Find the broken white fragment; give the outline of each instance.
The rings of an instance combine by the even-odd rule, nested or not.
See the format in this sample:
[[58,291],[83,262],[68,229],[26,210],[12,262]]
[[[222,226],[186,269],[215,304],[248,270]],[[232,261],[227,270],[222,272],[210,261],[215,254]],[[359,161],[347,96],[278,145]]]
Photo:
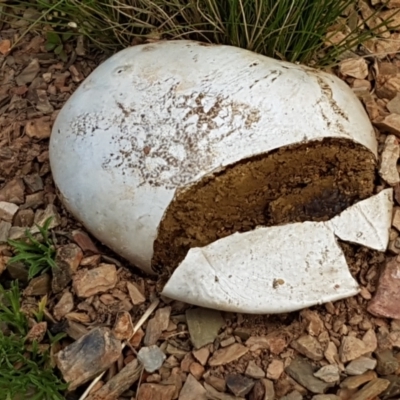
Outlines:
[[202,248],[192,248],[165,286],[162,294],[168,297],[200,306],[232,312],[261,313],[284,313],[331,301],[335,301],[358,294],[359,286],[350,273],[343,253],[334,236],[381,251],[386,249],[389,237],[390,219],[392,211],[392,189],[387,189],[372,197],[353,205],[338,216],[327,222],[307,222],[260,228],[253,231],[231,235]]

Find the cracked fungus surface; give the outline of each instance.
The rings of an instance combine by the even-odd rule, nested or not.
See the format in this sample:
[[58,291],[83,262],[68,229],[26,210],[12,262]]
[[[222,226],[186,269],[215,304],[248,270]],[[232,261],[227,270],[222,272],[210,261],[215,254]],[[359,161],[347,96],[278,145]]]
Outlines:
[[324,221],[333,217],[355,203],[373,195],[375,175],[375,159],[372,153],[363,146],[346,139],[326,139],[298,145],[280,148],[265,155],[243,160],[211,176],[206,177],[189,188],[178,192],[168,208],[160,225],[158,236],[154,244],[153,267],[159,272],[167,270],[170,274],[185,257],[191,247],[201,247],[234,233],[252,230],[258,226],[269,226],[293,222],[314,221]]

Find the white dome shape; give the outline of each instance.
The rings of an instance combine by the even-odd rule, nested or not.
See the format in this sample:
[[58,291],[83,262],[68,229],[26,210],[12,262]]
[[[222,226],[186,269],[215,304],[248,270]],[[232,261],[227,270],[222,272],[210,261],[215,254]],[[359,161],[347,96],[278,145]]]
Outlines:
[[203,44],[191,41],[163,41],[128,48],[116,54],[99,66],[81,85],[61,110],[53,127],[50,144],[50,159],[53,175],[65,205],[96,238],[147,273],[161,272],[170,277],[191,248],[206,246],[236,232],[247,232],[256,228],[306,221],[328,221],[348,207],[372,195],[377,148],[374,130],[362,106],[350,88],[335,76],[303,66],[278,61],[235,47]]

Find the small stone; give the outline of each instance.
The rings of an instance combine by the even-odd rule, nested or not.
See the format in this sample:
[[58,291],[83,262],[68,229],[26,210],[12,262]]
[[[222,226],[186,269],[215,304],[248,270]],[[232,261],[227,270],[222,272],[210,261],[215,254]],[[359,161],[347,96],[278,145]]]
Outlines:
[[[400,146],[397,138],[393,135],[388,135],[385,142],[381,158],[381,163],[379,173],[382,178],[386,182],[391,186],[396,186],[400,181],[399,173],[397,170],[397,162],[399,158],[400,152]],[[400,118],[400,115],[397,116]]]
[[362,356],[352,361],[346,366],[346,370],[345,370],[348,375],[360,375],[364,373],[369,370],[374,370],[376,366],[377,362],[376,360],[368,357]]
[[230,337],[226,339],[221,341],[220,344],[221,347],[226,347],[232,344],[236,341],[234,337]]
[[27,136],[41,140],[47,139],[50,137],[51,133],[51,123],[50,118],[45,116],[46,117],[43,117],[28,121],[25,126],[25,131],[27,135]]
[[109,264],[100,264],[99,267],[90,270],[84,269],[77,271],[73,278],[73,287],[77,296],[79,297],[86,298],[90,297],[96,294],[103,293],[115,287],[117,280],[117,271],[115,265]]
[[338,396],[333,394],[327,394],[323,395],[317,395],[313,396],[311,400],[340,400],[342,399]]
[[370,382],[352,396],[351,400],[359,400],[374,399],[380,394],[386,390],[390,383],[388,380],[376,378]]
[[69,291],[65,291],[62,295],[60,299],[53,309],[53,315],[56,320],[60,321],[64,316],[72,311],[74,307],[74,301],[73,296]]
[[249,362],[245,371],[245,375],[250,378],[256,379],[260,379],[265,378],[265,374],[263,370],[258,366],[256,365],[254,361],[249,361]]
[[297,357],[291,363],[285,370],[288,375],[301,385],[303,386],[313,393],[322,394],[326,392],[328,388],[333,384],[324,382],[313,375],[313,369],[310,363],[303,358]]
[[210,355],[210,351],[207,347],[203,347],[203,348],[196,350],[192,352],[193,355],[196,360],[200,362],[201,365],[205,366],[207,362]]
[[352,336],[346,336],[342,338],[341,345],[339,349],[340,360],[344,363],[351,361],[367,353],[366,347],[363,341]]
[[7,243],[8,239],[9,239],[9,235],[11,228],[11,223],[3,221],[0,221],[0,243]]
[[166,356],[157,345],[153,345],[146,347],[142,347],[138,353],[138,359],[141,364],[143,364],[144,369],[149,373],[153,373],[159,369],[160,369],[166,358]]
[[356,376],[352,376],[347,378],[341,382],[340,387],[346,389],[356,389],[367,382],[371,381],[377,377],[376,373],[373,371],[367,371],[367,372],[361,375]]
[[31,194],[26,196],[26,198],[25,203],[19,208],[24,209],[36,209],[44,204],[44,192],[36,192],[38,193]]
[[132,302],[132,304],[137,305],[143,304],[146,300],[145,296],[142,293],[137,285],[133,283],[129,282],[127,282],[127,287],[130,298]]
[[24,291],[24,295],[27,296],[43,296],[49,293],[51,289],[51,278],[49,274],[45,273],[32,279],[30,281],[27,287]]
[[251,330],[247,328],[239,327],[234,330],[233,334],[238,337],[244,341],[246,341],[251,335]]
[[211,367],[223,365],[227,364],[240,358],[247,353],[249,349],[238,343],[232,345],[222,349],[217,350],[209,360],[209,364]]
[[180,365],[182,372],[186,372],[186,373],[190,371],[190,365],[195,362],[195,360],[192,355],[191,353],[187,353],[183,358]]
[[349,59],[341,61],[339,67],[340,73],[344,75],[344,76],[348,76],[359,79],[365,79],[368,74],[368,65],[364,58],[359,58],[355,59],[351,58],[353,59]]
[[196,362],[194,362],[190,365],[189,369],[190,373],[198,380],[200,380],[202,377],[205,371],[204,367],[200,364]]
[[272,354],[277,355],[281,354],[286,348],[288,344],[286,336],[282,332],[278,330],[271,333],[266,336],[253,336],[249,338],[246,342],[246,346],[250,348],[250,351],[254,352],[258,350],[264,349],[268,349]]
[[204,386],[206,390],[206,393],[207,399],[212,400],[245,400],[244,398],[240,397],[233,396],[228,394],[219,392],[210,385],[204,382]]
[[388,102],[386,106],[390,113],[400,114],[400,94],[398,93],[393,99]]
[[226,383],[224,379],[211,375],[205,377],[205,381],[217,390],[221,392],[225,392],[226,390]]
[[179,396],[179,400],[207,400],[207,398],[206,389],[190,374],[189,374],[183,386]]
[[316,338],[312,336],[308,335],[302,335],[298,340],[291,342],[291,346],[301,354],[304,355],[310,359],[316,361],[322,360],[323,356],[323,350],[320,344]]
[[7,270],[12,279],[17,280],[20,282],[27,283],[29,274],[27,269],[26,266],[19,262],[15,262],[17,263],[13,263],[7,264]]
[[7,183],[0,191],[0,201],[12,203],[19,205],[24,203],[24,199],[25,187],[23,181],[19,178],[15,178]]
[[226,378],[226,382],[227,386],[232,393],[236,396],[239,397],[243,397],[247,395],[252,389],[255,383],[254,380],[248,378],[242,375],[237,374],[229,374]]
[[2,55],[6,55],[10,50],[11,48],[11,41],[7,39],[2,39],[4,40],[0,40],[0,52]]
[[148,322],[144,339],[144,345],[148,346],[156,344],[160,337],[162,332],[166,330],[168,327],[171,310],[171,307],[168,306],[157,310],[154,317]]
[[49,101],[47,94],[47,90],[38,89],[34,92],[36,92],[36,103],[35,105],[37,110],[44,114],[49,115],[47,114],[52,114],[54,110],[54,108],[50,102]]
[[167,354],[175,356],[177,359],[181,360],[187,355],[187,351],[174,346],[169,343],[168,342],[167,346],[166,350],[165,350]]
[[198,349],[210,343],[213,343],[218,334],[220,329],[224,326],[225,322],[220,312],[214,310],[202,308],[194,308],[186,310],[186,318],[191,340],[195,348]]
[[284,365],[283,361],[275,359],[271,361],[272,362],[268,365],[267,372],[267,378],[274,380],[278,380],[282,374],[284,370]]
[[340,379],[340,372],[338,367],[334,365],[328,365],[321,368],[316,372],[315,371],[314,376],[318,378],[327,383],[334,383],[339,381]]
[[145,383],[140,385],[139,392],[138,390],[137,400],[172,400],[175,392],[175,386],[171,385],[165,385],[150,383]]
[[145,334],[143,330],[140,328],[133,336],[129,341],[129,342],[133,348],[135,348],[139,347],[143,338]]
[[107,370],[113,363],[117,361],[121,354],[122,349],[121,342],[114,338],[110,331],[106,328],[95,328],[86,335],[82,337],[56,354],[56,361],[57,365],[60,370],[65,381],[69,383],[69,390],[74,390],[78,387],[96,376],[103,371]]
[[306,329],[309,334],[316,337],[318,336],[325,330],[324,323],[316,312],[306,309],[300,312],[301,317],[305,319],[308,323]]
[[377,359],[377,363],[376,372],[380,375],[389,375],[394,374],[399,367],[399,363],[398,360],[394,357],[393,352],[389,349],[385,349],[383,350],[377,351],[375,354]]
[[2,201],[0,201],[0,219],[7,222],[12,222],[14,216],[18,210],[19,207],[16,204]]
[[34,193],[43,190],[44,185],[42,179],[38,173],[33,173],[35,174],[28,175],[23,178],[24,181],[30,193]]
[[261,382],[263,383],[265,390],[264,400],[274,400],[275,398],[275,391],[273,382],[267,379],[262,379]]
[[47,331],[47,322],[43,321],[45,322],[36,323],[29,331],[26,336],[26,340],[30,343],[34,341],[38,342],[36,343],[41,343],[45,336]]
[[385,376],[385,380],[386,378],[390,383],[388,387],[382,394],[382,398],[385,399],[398,399],[400,394],[400,377],[396,375],[388,375],[390,376]]
[[366,351],[369,353],[370,353],[374,352],[377,348],[378,343],[377,338],[377,337],[374,330],[372,329],[368,329],[368,330],[364,335],[362,339],[366,347]]
[[259,379],[258,381],[256,381],[254,386],[252,390],[249,395],[249,400],[264,400],[265,396],[265,388],[263,384]]
[[367,309],[372,314],[379,317],[391,318],[396,319],[400,319],[400,262],[399,264],[400,259],[395,258],[388,261],[379,279],[378,286],[374,296],[370,302]]
[[1,256],[0,254],[0,276],[7,268],[7,264],[10,258],[11,257]]
[[34,58],[29,64],[26,68],[22,70],[20,74],[17,76],[15,80],[18,86],[22,86],[32,82],[39,73],[40,71],[40,66],[39,62],[37,58]]
[[41,226],[39,227],[43,227],[48,219],[51,218],[51,223],[50,221],[49,229],[52,229],[56,227],[60,224],[61,220],[60,216],[56,208],[53,204],[49,204],[46,208],[45,210],[37,210],[35,214],[35,218],[34,220],[35,224]]
[[374,121],[374,124],[380,129],[384,132],[392,133],[393,134],[397,136],[400,136],[400,116],[399,114],[395,114],[394,113],[388,115],[384,117],[381,117]]
[[29,209],[24,209],[26,210],[19,210],[16,214],[14,220],[14,226],[17,227],[22,227],[27,228],[32,226],[34,221],[34,214],[33,210]]
[[281,398],[281,400],[303,400],[303,396],[296,390],[293,391]]
[[57,266],[53,271],[52,289],[53,293],[58,293],[65,289],[70,282],[72,281],[72,277],[76,272],[83,257],[83,254],[80,248],[76,245],[71,243],[58,248],[56,253],[55,262]]
[[81,248],[84,253],[89,252],[93,254],[99,254],[99,251],[89,236],[89,235],[82,231],[78,230],[74,230],[71,234],[72,236],[72,240]]
[[121,311],[117,316],[113,329],[113,333],[116,338],[120,340],[129,340],[132,336],[134,332],[134,329],[131,316],[128,312],[124,311]]

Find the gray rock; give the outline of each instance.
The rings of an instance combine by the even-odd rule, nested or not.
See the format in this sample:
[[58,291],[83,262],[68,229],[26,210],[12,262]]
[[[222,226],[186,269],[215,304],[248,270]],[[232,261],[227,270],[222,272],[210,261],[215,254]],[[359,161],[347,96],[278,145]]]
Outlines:
[[316,338],[310,335],[303,335],[297,340],[292,342],[291,346],[300,353],[313,360],[317,361],[321,360],[324,356],[322,347]]
[[225,322],[220,312],[203,308],[196,308],[186,310],[186,317],[191,340],[195,348],[198,349],[213,342],[218,335],[220,329],[224,326]]
[[243,397],[249,393],[255,385],[255,381],[244,376],[239,374],[229,374],[226,378],[226,382],[227,386],[232,393],[236,396],[239,397]]
[[280,399],[282,400],[303,400],[303,397],[296,389],[285,396]]
[[250,361],[247,366],[245,373],[246,376],[250,378],[256,379],[260,379],[265,377],[265,373],[260,367],[256,365],[254,361]]
[[369,357],[362,356],[352,361],[347,365],[345,370],[348,375],[360,375],[364,373],[369,370],[374,370],[378,362],[374,359]]
[[184,384],[180,393],[179,398],[178,400],[207,400],[207,394],[206,389],[192,376],[194,375],[189,374]]
[[339,368],[335,365],[328,365],[321,368],[316,372],[315,371],[314,376],[324,381],[324,382],[331,383],[338,382],[340,379],[340,375]]
[[158,346],[154,345],[147,347],[142,347],[138,353],[138,359],[139,361],[147,372],[152,373],[158,370],[162,365],[166,358],[166,356]]
[[390,375],[394,373],[399,367],[399,363],[395,357],[394,356],[392,351],[388,349],[384,349],[386,350],[377,351],[375,354],[377,358],[377,364],[376,371],[381,375]]
[[321,394],[325,393],[327,389],[331,387],[334,384],[324,382],[313,375],[314,373],[312,365],[303,358],[297,356],[292,362],[285,370],[287,374],[301,385],[303,386],[313,393],[317,394]]

